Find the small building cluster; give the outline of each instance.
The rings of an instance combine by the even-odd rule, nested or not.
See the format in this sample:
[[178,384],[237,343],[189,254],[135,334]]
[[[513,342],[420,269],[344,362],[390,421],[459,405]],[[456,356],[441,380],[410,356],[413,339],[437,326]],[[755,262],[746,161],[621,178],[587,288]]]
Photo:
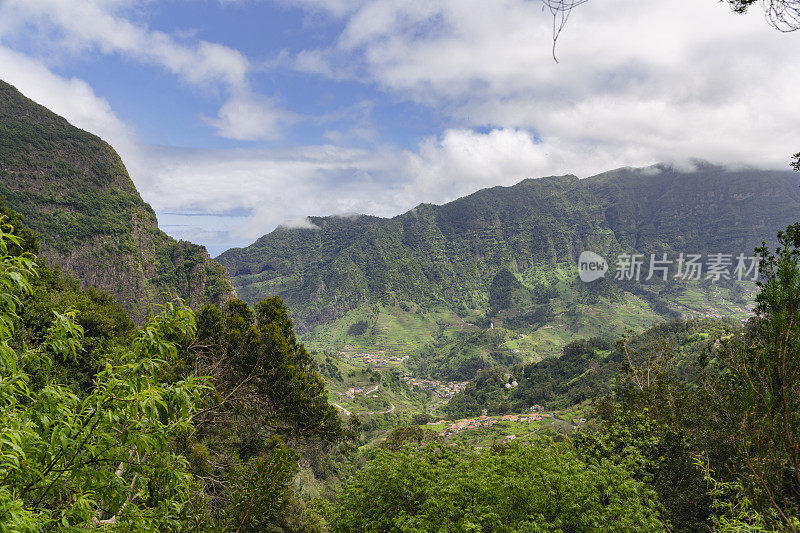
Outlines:
[[[339,355],[343,358],[351,362],[358,363],[371,367],[375,370],[379,370],[387,367],[393,364],[397,364],[403,361],[407,357],[401,357],[393,355],[387,355],[384,351],[380,351],[368,353],[356,353],[349,351],[340,351]],[[345,345],[344,349],[353,349],[352,345]]]
[[[490,427],[497,423],[497,420],[485,415],[479,417],[474,419],[462,419],[451,423],[438,434],[442,437],[447,437],[464,430],[481,428],[482,427]],[[443,421],[436,422],[436,424],[447,422],[442,420]]]
[[[439,435],[445,438],[465,430],[476,429],[486,427],[491,427],[500,421],[521,422],[526,422],[528,423],[542,420],[553,416],[549,413],[541,413],[535,412],[528,414],[510,414],[504,415],[499,419],[483,415],[479,417],[471,419],[462,419],[448,424],[444,429],[440,431]],[[437,422],[430,422],[429,425],[446,424],[446,420],[441,420]]]
[[340,394],[348,398],[352,399],[357,395],[363,394],[367,390],[361,387],[351,387]]
[[353,399],[357,395],[362,395],[367,396],[377,391],[381,384],[377,384],[369,388],[363,387],[352,387],[348,389],[343,392],[339,393],[339,396],[344,396],[348,398]]
[[401,377],[406,383],[424,390],[429,390],[441,397],[449,399],[466,388],[468,381],[458,382],[449,382],[419,378],[414,378],[409,374],[405,374]]

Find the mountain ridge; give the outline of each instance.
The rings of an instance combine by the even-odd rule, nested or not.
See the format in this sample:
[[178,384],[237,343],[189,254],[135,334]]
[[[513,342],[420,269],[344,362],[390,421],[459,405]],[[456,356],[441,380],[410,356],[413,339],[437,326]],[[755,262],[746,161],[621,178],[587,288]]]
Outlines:
[[163,300],[163,292],[181,297],[195,308],[207,302],[220,303],[234,294],[227,272],[210,257],[204,246],[171,238],[158,228],[155,212],[139,195],[119,156],[110,145],[96,136],[73,126],[66,120],[27,98],[11,85],[0,81],[0,196],[5,197],[8,206],[21,214],[26,225],[41,235],[40,256],[82,281],[83,286],[91,286],[110,292],[137,321],[141,321],[153,305]]
[[729,170],[701,163],[694,171],[683,172],[664,164],[646,169],[621,168],[583,179],[571,175],[524,179],[515,185],[486,188],[442,205],[424,203],[396,217],[382,218],[364,215],[344,217],[308,217],[317,228],[279,228],[263,236],[247,247],[230,249],[216,258],[231,272],[233,284],[243,299],[252,302],[272,294],[280,294],[291,310],[302,332],[338,318],[361,305],[420,305],[428,310],[442,305],[463,316],[476,309],[488,310],[493,277],[505,268],[534,289],[543,273],[573,268],[580,252],[588,248],[607,257],[623,251],[646,253],[751,253],[764,237],[795,221],[800,208],[800,176],[789,171]]
[[430,306],[442,304],[471,308],[488,303],[487,284],[499,269],[506,266],[518,272],[540,263],[551,264],[574,259],[583,247],[607,248],[613,235],[608,227],[602,225],[600,208],[579,184],[577,177],[567,176],[524,181],[512,187],[488,189],[440,206],[424,204],[393,218],[361,217],[308,217],[319,229],[279,229],[258,239],[251,247],[226,251],[216,259],[239,279],[246,277],[253,280],[253,285],[240,284],[243,299],[256,300],[268,292],[259,289],[271,287],[296,309],[305,300],[327,298],[331,305],[317,309],[317,314],[308,311],[297,313],[302,328],[304,321],[312,323],[334,318],[346,307],[376,298],[392,298],[392,294]]

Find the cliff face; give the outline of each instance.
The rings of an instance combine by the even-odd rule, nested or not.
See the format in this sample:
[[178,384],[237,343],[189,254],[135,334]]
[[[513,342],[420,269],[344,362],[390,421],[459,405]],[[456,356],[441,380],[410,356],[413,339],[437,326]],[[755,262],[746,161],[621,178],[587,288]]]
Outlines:
[[531,269],[550,269],[558,263],[574,261],[583,249],[590,248],[601,252],[613,249],[616,243],[597,200],[574,175],[524,181],[512,187],[500,187],[484,190],[442,206],[423,204],[406,213],[390,219],[363,216],[310,218],[319,229],[277,229],[246,248],[228,250],[217,259],[233,273],[235,286],[243,299],[254,302],[272,294],[280,294],[294,314],[298,327],[302,330],[334,319],[363,302],[408,300],[429,308],[476,309],[487,305],[489,285],[501,269],[521,272]]
[[763,241],[773,242],[777,230],[797,221],[800,204],[800,177],[797,173],[755,170],[727,170],[721,167],[705,164],[690,172],[679,172],[665,165],[644,171],[628,168],[611,171],[583,180],[602,204],[606,219],[620,242],[624,245],[645,252],[685,251],[699,253],[734,251],[751,251]]
[[766,238],[769,243],[778,230],[796,221],[800,207],[800,176],[793,172],[731,171],[708,165],[684,174],[666,166],[655,169],[620,169],[582,180],[569,176],[525,180],[513,186],[488,188],[441,206],[425,204],[391,219],[364,216],[311,218],[317,229],[277,229],[246,248],[230,249],[217,258],[230,272],[240,297],[252,303],[272,294],[282,295],[302,331],[330,321],[363,303],[409,301],[428,308],[477,309],[488,307],[491,285],[497,274],[505,270],[523,275],[552,269],[575,260],[585,248],[605,255],[624,250],[644,252],[731,253],[750,252]]
[[64,119],[26,98],[13,87],[0,80],[0,196],[4,196],[9,207],[22,214],[26,225],[41,234],[41,256],[77,278],[85,285],[105,290],[114,295],[136,321],[142,320],[154,304],[163,301],[164,292],[183,297],[193,308],[208,302],[219,304],[234,294],[226,270],[212,259],[203,246],[173,239],[158,229],[155,212],[142,200],[117,153],[101,139],[71,125]]

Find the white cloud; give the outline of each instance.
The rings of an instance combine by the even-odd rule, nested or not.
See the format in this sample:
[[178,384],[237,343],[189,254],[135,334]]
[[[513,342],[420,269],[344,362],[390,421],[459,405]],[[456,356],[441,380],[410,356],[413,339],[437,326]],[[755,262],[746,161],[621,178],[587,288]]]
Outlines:
[[[179,42],[164,32],[151,30],[126,18],[124,14],[136,5],[128,0],[82,0],[78,2],[71,0],[4,0],[0,14],[2,18],[15,19],[37,26],[61,45],[79,52],[88,48],[96,48],[106,54],[119,53],[164,67],[173,73],[182,76],[187,82],[200,85],[221,82],[234,88],[243,88],[246,83],[246,76],[249,66],[248,61],[240,52],[220,44],[203,41],[192,44]],[[60,33],[61,39],[55,36]]]
[[403,186],[403,202],[409,206],[424,202],[442,202],[454,199],[489,185],[509,185],[530,177],[538,177],[552,171],[554,166],[548,162],[549,155],[537,144],[529,133],[521,130],[496,130],[483,134],[467,130],[449,130],[440,138],[426,139],[416,151],[405,152],[405,172],[413,178]]
[[367,150],[320,146],[289,150],[196,150],[153,148],[147,155],[150,174],[146,182],[153,185],[142,191],[158,212],[190,211],[205,213],[247,213],[246,217],[227,221],[227,227],[208,243],[213,251],[222,251],[225,245],[244,245],[282,224],[303,228],[307,216],[362,213],[383,216],[393,216],[423,202],[443,203],[487,186],[510,185],[526,178],[569,173],[574,170],[599,171],[621,166],[628,160],[638,164],[651,164],[650,160],[621,155],[618,160],[608,160],[596,169],[577,165],[571,160],[574,148],[570,146],[559,151],[538,142],[525,130],[503,129],[480,134],[470,130],[448,130],[441,137],[426,139],[414,150],[398,151],[386,148]]
[[178,76],[187,83],[205,90],[226,92],[228,100],[221,107],[218,118],[208,122],[217,127],[219,135],[236,140],[272,138],[278,137],[282,131],[279,125],[288,123],[293,116],[251,90],[248,77],[253,68],[249,60],[239,51],[224,45],[200,40],[193,42],[178,38],[163,32],[149,29],[144,23],[135,23],[130,17],[140,6],[131,0],[3,0],[0,4],[0,36],[30,30],[31,26],[37,28],[42,38],[39,46],[49,47],[56,54],[70,53],[80,54],[90,50],[98,50],[104,54],[121,54],[147,64],[157,65]]
[[[238,216],[197,218],[188,230],[170,229],[171,233],[191,235],[218,251],[231,244],[246,244],[282,223],[305,225],[308,215],[363,213],[392,216],[423,202],[441,203],[488,186],[512,184],[524,178],[573,173],[583,177],[617,167],[672,162],[679,168],[691,168],[694,157],[724,164],[786,169],[789,155],[800,150],[796,127],[800,118],[794,95],[800,84],[800,40],[771,30],[757,13],[739,18],[713,0],[593,0],[575,11],[558,44],[559,65],[550,56],[551,20],[537,0],[351,0],[300,0],[293,4],[343,20],[345,28],[333,46],[299,52],[294,61],[299,71],[336,79],[350,79],[382,89],[391,101],[407,100],[430,106],[447,119],[441,131],[405,151],[383,145],[370,118],[371,103],[345,110],[354,127],[342,132],[340,117],[311,120],[334,145],[278,150],[199,150],[141,147],[133,132],[84,81],[56,76],[41,62],[0,46],[0,77],[18,86],[24,93],[78,125],[105,138],[121,152],[144,198],[160,212],[234,213]],[[150,30],[136,19],[134,0],[0,0],[0,37],[33,23],[67,50],[95,49],[158,65],[201,89],[224,92],[227,99],[215,117],[205,119],[227,137],[239,140],[273,139],[300,117],[284,111],[276,101],[252,93],[248,81],[254,66],[239,52],[225,46]],[[374,150],[346,148],[367,140]]]
[[221,107],[217,119],[205,119],[208,123],[216,127],[221,135],[227,138],[238,140],[276,139],[282,136],[286,127],[297,120],[297,116],[280,108],[268,99],[260,98],[248,93],[234,95]]
[[389,191],[400,186],[389,178],[389,170],[398,166],[400,155],[392,152],[370,151],[329,146],[279,150],[201,150],[152,148],[147,152],[149,174],[145,181],[148,185],[142,192],[158,212],[191,211],[211,213],[246,212],[250,215],[228,231],[231,242],[250,240],[271,230],[281,223],[310,215],[362,212],[390,215],[399,208]]
[[[423,202],[443,203],[486,186],[514,183],[525,178],[581,170],[572,158],[573,149],[564,145],[557,150],[537,142],[530,133],[521,129],[502,129],[480,134],[467,129],[447,130],[439,137],[426,139],[414,150],[399,151],[380,147],[370,150],[320,146],[283,150],[197,150],[142,146],[130,127],[117,118],[105,100],[97,96],[83,80],[61,78],[36,61],[0,46],[0,63],[3,67],[3,77],[28,96],[77,125],[106,139],[120,152],[144,199],[153,205],[170,234],[204,243],[216,254],[234,244],[244,245],[281,224],[293,227],[311,227],[307,215],[366,213],[390,217]],[[621,154],[618,161],[605,161],[596,171],[631,162],[651,163]],[[166,213],[194,211],[201,216],[181,217]],[[365,103],[348,112],[357,114],[370,106]],[[186,228],[173,222],[187,222]],[[213,218],[202,214],[222,214]]]
[[291,229],[306,229],[317,230],[321,228],[312,222],[309,217],[301,217],[294,219],[288,220],[284,222],[278,226]]
[[132,126],[125,123],[116,116],[106,100],[96,95],[93,90],[85,81],[75,78],[67,79],[52,73],[46,66],[31,58],[0,45],[0,79],[14,86],[27,97],[64,117],[73,125],[98,135],[111,144],[128,161],[136,160],[138,153],[138,141]]
[[559,65],[550,57],[551,17],[537,0],[433,0],[426,2],[370,0],[348,17],[346,26],[334,47],[302,52],[298,57],[298,68],[335,78],[345,76],[373,81],[394,97],[432,106],[463,126],[483,124],[534,131],[548,152],[562,152],[577,167],[596,167],[603,162],[632,156],[639,160],[682,160],[697,157],[733,164],[744,163],[786,169],[787,154],[798,151],[798,139],[793,133],[800,117],[794,94],[800,85],[800,66],[790,59],[800,54],[800,40],[771,29],[756,10],[748,16],[735,16],[720,2],[689,0],[593,0],[575,10],[558,43]]
[[[106,138],[120,152],[144,199],[153,205],[169,233],[206,244],[214,255],[233,245],[245,245],[281,224],[293,227],[311,227],[307,215],[363,213],[390,217],[423,202],[443,203],[483,187],[512,184],[529,177],[573,173],[583,176],[626,165],[641,166],[660,161],[636,144],[622,144],[614,150],[604,150],[580,140],[568,139],[540,142],[528,131],[520,128],[493,129],[482,134],[469,129],[448,129],[438,136],[423,140],[415,149],[400,151],[378,145],[372,150],[319,146],[279,150],[202,150],[141,146],[132,129],[117,118],[107,103],[82,80],[60,78],[34,60],[0,47],[0,63],[3,67],[3,77],[27,95],[81,127]],[[169,214],[187,212],[195,213],[190,216]]]

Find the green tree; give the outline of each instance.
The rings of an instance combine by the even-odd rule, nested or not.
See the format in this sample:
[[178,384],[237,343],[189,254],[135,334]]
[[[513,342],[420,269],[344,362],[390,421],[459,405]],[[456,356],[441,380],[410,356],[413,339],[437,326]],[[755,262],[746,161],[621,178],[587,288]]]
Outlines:
[[416,446],[422,446],[426,444],[435,443],[443,444],[443,440],[437,433],[429,429],[411,425],[413,426],[394,428],[379,445],[380,447],[396,451],[402,448],[404,445],[409,444]]
[[800,509],[800,272],[798,261],[800,257],[800,222],[778,233],[778,248],[771,252],[765,245],[756,251],[762,258],[760,269],[760,291],[756,298],[756,316],[752,321],[748,343],[740,347],[732,361],[732,378],[735,382],[734,397],[740,403],[742,410],[741,422],[732,438],[742,462],[740,475],[765,497],[769,504],[781,517],[788,530],[797,531],[798,523],[794,517]]
[[683,432],[658,423],[650,417],[648,411],[636,412],[617,408],[603,420],[602,427],[597,431],[580,431],[571,438],[581,458],[594,464],[601,464],[606,461],[622,466],[635,479],[653,488],[658,496],[663,518],[670,525],[670,531],[692,532],[706,529],[710,526],[712,500],[704,474],[696,465],[695,456]]
[[[800,526],[797,517],[800,506],[800,223],[778,232],[778,247],[772,251],[764,245],[755,251],[761,257],[759,291],[756,300],[756,314],[741,332],[719,332],[697,362],[702,368],[693,379],[683,382],[677,379],[675,349],[665,345],[645,346],[641,357],[630,357],[629,385],[621,384],[615,395],[628,413],[647,408],[648,415],[679,435],[687,435],[686,444],[695,456],[704,458],[712,486],[727,486],[725,494],[714,496],[715,522],[735,524],[743,516],[752,516],[754,522],[796,532]],[[663,362],[657,365],[658,377],[654,380],[643,379],[653,360]],[[743,512],[737,502],[746,502]]]
[[543,442],[530,446],[513,445],[479,452],[436,445],[403,447],[396,451],[384,451],[349,483],[339,498],[332,519],[332,530],[345,532],[430,531],[538,532],[551,531],[663,531],[656,510],[655,495],[642,484],[630,478],[623,468],[604,461],[600,465],[582,462],[567,443],[557,444]]
[[50,369],[55,358],[74,357],[81,352],[84,332],[72,311],[57,315],[41,344],[14,349],[11,345],[23,295],[31,293],[31,280],[35,275],[35,261],[29,254],[11,255],[8,244],[21,247],[23,241],[0,219],[0,529],[5,531],[76,530],[108,523],[139,531],[158,530],[177,524],[193,487],[185,459],[170,448],[174,435],[189,429],[197,400],[207,385],[193,376],[165,383],[160,376],[177,359],[180,344],[187,344],[194,334],[194,318],[187,308],[169,303],[161,314],[148,320],[128,350],[110,356],[101,371],[96,374],[92,390],[82,398],[58,382],[52,373],[46,373],[43,385],[33,388],[31,370]]
[[324,472],[326,456],[360,435],[360,422],[355,416],[344,425],[335,407],[329,404],[325,383],[316,371],[313,359],[296,337],[292,322],[280,298],[272,297],[261,302],[252,309],[243,301],[235,299],[228,301],[222,310],[210,304],[199,311],[197,340],[188,352],[188,371],[194,374],[207,376],[215,386],[213,393],[205,398],[206,406],[195,418],[196,431],[185,436],[178,444],[192,461],[192,469],[210,500],[210,517],[219,527],[239,531],[292,531],[307,527],[303,513],[304,504],[293,483],[301,455],[307,464]]

